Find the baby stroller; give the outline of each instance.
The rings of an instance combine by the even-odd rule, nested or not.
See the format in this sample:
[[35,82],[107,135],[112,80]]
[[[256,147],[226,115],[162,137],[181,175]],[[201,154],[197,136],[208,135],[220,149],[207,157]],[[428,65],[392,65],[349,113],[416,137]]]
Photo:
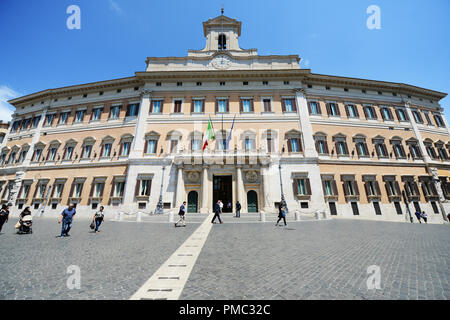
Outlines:
[[25,215],[20,221],[19,219],[19,223],[18,234],[31,234],[33,233],[32,228],[32,216],[30,215]]

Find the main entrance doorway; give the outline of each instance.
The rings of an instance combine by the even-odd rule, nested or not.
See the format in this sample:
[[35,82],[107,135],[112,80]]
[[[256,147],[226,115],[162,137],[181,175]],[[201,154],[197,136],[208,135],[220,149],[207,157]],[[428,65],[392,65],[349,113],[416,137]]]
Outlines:
[[247,193],[247,198],[248,210],[249,214],[251,212],[258,212],[258,206],[257,193],[254,191],[252,190]]
[[191,191],[188,195],[188,213],[197,213],[198,211],[198,193],[195,191]]
[[[223,204],[223,212],[232,212],[233,205],[232,190],[232,176],[231,175],[227,176],[213,176],[213,208],[219,198]],[[229,202],[231,205],[231,207],[228,207]]]

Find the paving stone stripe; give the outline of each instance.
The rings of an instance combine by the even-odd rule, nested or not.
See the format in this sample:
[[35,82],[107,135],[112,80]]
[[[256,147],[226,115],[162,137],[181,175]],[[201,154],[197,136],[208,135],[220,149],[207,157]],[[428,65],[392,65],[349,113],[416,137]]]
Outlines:
[[177,300],[181,294],[192,270],[209,235],[212,225],[210,221],[214,215],[210,213],[198,228],[169,258],[144,284],[136,293],[131,296],[130,300]]

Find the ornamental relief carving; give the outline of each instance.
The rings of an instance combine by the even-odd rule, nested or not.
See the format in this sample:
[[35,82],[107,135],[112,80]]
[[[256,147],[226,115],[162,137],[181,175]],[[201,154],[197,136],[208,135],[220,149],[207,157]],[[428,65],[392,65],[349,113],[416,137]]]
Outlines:
[[245,172],[245,178],[247,182],[252,183],[258,182],[259,178],[259,173],[257,171],[253,170],[250,170]]
[[190,172],[186,172],[186,179],[188,183],[199,183],[200,181],[200,172],[196,171],[188,171]]

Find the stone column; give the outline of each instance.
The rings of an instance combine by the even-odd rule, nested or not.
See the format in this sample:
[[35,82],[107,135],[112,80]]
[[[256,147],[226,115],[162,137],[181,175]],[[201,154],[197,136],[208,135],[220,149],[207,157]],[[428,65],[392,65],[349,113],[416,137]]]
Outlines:
[[201,197],[202,201],[201,206],[200,213],[208,213],[209,211],[209,207],[208,196],[209,192],[208,173],[208,166],[203,166],[202,171],[202,178],[201,193],[202,193]]
[[317,158],[318,154],[315,147],[315,142],[313,138],[313,131],[310,119],[306,98],[304,93],[304,89],[300,88],[301,89],[296,89],[296,99],[297,107],[299,118],[300,125],[303,139],[302,139],[305,157],[312,158]]
[[236,189],[237,201],[239,201],[241,205],[242,209],[241,210],[242,213],[244,211],[246,207],[245,203],[246,203],[245,199],[244,186],[242,174],[242,166],[238,165],[236,167],[237,174],[236,177]]
[[144,141],[147,125],[147,118],[149,113],[151,98],[151,91],[147,89],[143,89],[141,93],[141,98],[138,116],[136,121],[135,132],[133,142],[131,147],[130,154],[129,158],[141,158],[143,154],[145,142]]
[[177,207],[181,206],[182,202],[185,201],[186,201],[186,197],[185,190],[183,174],[183,166],[181,165],[179,165],[177,169],[178,173],[177,174],[177,179],[176,198],[176,202],[173,207]]
[[263,188],[264,206],[263,210],[266,212],[270,212],[274,210],[271,206],[270,197],[270,171],[268,166],[265,166],[261,167],[261,177],[263,180]]

